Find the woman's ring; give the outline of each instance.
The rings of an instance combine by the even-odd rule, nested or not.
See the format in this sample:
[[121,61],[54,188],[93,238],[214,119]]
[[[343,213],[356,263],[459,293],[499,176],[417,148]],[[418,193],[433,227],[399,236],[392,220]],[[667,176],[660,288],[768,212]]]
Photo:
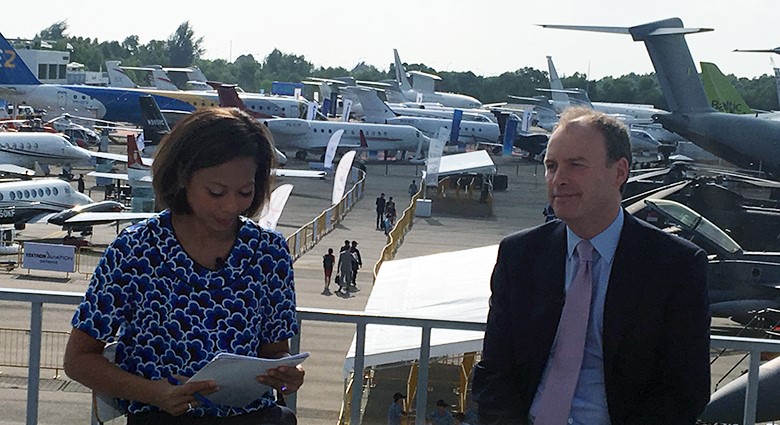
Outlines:
[[193,410],[194,410],[194,409],[191,403],[189,401],[187,404],[188,408],[187,412],[189,412]]

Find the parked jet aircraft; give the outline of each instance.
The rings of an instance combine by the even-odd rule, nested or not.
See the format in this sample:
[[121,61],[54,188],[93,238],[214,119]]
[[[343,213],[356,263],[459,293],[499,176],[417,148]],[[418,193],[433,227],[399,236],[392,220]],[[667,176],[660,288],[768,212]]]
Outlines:
[[85,205],[93,203],[91,198],[73,189],[69,183],[57,178],[16,181],[0,183],[0,224],[13,224],[19,229],[23,228],[28,223],[46,223],[49,217],[66,209],[81,205]]
[[654,114],[663,113],[668,112],[657,108],[651,105],[620,103],[596,102],[591,102],[586,91],[577,91],[574,95],[570,95],[563,91],[573,89],[565,89],[558,75],[551,56],[547,56],[548,67],[550,82],[550,88],[552,92],[553,106],[560,111],[571,105],[581,105],[591,107],[596,110],[609,114],[613,114],[638,119],[651,120]]
[[765,170],[775,174],[780,173],[780,122],[760,119],[751,116],[728,114],[714,111],[708,103],[701,80],[694,64],[684,36],[693,33],[711,31],[705,28],[684,28],[680,18],[672,18],[629,28],[551,25],[542,27],[591,31],[630,34],[634,40],[644,42],[654,66],[660,84],[671,113],[654,115],[654,119],[667,129],[676,132],[697,145],[743,168]]
[[[82,85],[41,84],[5,38],[0,33],[0,93],[0,97],[11,103],[26,105],[58,115],[66,113],[76,116],[105,119],[110,121],[139,123],[140,118],[138,107],[138,97],[144,93],[131,89],[120,89]],[[167,97],[154,95],[163,109],[194,110],[194,106],[184,101]]]
[[701,75],[705,92],[708,100],[710,101],[712,108],[720,112],[736,114],[748,114],[765,119],[780,119],[780,113],[772,112],[755,111],[747,105],[744,99],[738,92],[728,79],[715,64],[706,62],[700,62],[702,71]]
[[[0,171],[21,174],[34,174],[36,163],[40,165],[63,165],[83,163],[89,163],[91,152],[69,143],[61,134],[42,132],[0,132]],[[17,167],[23,167],[28,170],[21,170]],[[8,164],[16,167],[7,167]]]
[[405,70],[398,54],[397,49],[394,49],[394,53],[396,80],[399,85],[402,94],[406,102],[417,102],[419,94],[423,102],[438,103],[444,106],[459,108],[481,108],[482,104],[479,100],[467,95],[434,91],[434,80],[442,78],[437,76],[416,71],[413,73],[414,77],[415,87],[412,87],[407,78]]
[[[348,90],[356,94],[363,108],[366,122],[399,125],[407,125],[417,128],[429,137],[434,137],[441,127],[448,129],[453,128],[453,119],[423,117],[398,116],[388,105],[379,98],[373,89],[354,87]],[[491,122],[460,121],[458,143],[483,143],[494,144],[498,143],[500,132],[498,124]]]
[[[347,148],[351,150],[363,150],[378,151],[385,150],[417,152],[418,156],[428,146],[430,139],[414,127],[403,125],[369,124],[365,123],[326,121],[309,121],[301,119],[281,118],[275,118],[265,119],[257,119],[268,127],[273,134],[275,147],[280,150],[296,150],[296,158],[305,159],[309,150],[323,154],[333,133],[340,129],[344,130],[338,148]],[[245,109],[236,95],[234,87],[227,85],[218,87],[221,105]]]

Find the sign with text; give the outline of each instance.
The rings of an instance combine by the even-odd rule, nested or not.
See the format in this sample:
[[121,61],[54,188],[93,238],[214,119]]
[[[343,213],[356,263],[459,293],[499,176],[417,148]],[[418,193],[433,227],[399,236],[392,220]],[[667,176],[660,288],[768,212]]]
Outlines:
[[23,268],[54,271],[71,272],[75,272],[75,247],[68,245],[37,243],[24,243]]

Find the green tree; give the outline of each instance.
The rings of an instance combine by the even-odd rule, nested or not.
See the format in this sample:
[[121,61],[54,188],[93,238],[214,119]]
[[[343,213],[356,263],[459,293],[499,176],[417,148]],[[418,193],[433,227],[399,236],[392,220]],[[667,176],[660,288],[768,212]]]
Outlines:
[[183,67],[192,65],[195,61],[201,57],[204,52],[201,46],[203,38],[195,38],[194,31],[188,21],[184,21],[167,40],[167,46],[169,57],[168,65],[176,67]]
[[58,41],[63,39],[67,37],[65,33],[67,29],[67,24],[66,20],[62,20],[54,23],[48,27],[38,33],[34,36],[34,40]]

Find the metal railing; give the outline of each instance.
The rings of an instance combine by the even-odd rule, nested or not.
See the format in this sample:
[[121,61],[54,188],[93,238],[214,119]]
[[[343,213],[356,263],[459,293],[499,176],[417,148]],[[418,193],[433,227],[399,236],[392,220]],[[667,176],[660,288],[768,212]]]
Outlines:
[[[368,324],[376,324],[417,327],[423,329],[420,343],[419,370],[417,377],[417,388],[428,388],[431,334],[432,329],[450,329],[484,331],[485,323],[395,317],[362,312],[311,308],[298,308],[298,322],[313,321],[337,323],[351,323],[356,325],[356,343],[354,371],[363,371],[365,367],[365,354],[366,328]],[[26,423],[30,425],[37,424],[42,343],[42,318],[43,304],[54,304],[77,305],[81,300],[84,294],[75,292],[64,292],[0,288],[0,301],[28,302],[31,307]],[[711,338],[711,347],[748,351],[750,358],[743,424],[755,425],[758,385],[758,372],[761,352],[780,352],[780,341],[749,338],[715,336]],[[350,424],[360,424],[361,402],[363,394],[363,385],[358,385],[351,391],[350,408]],[[427,391],[417,391],[416,402],[417,407],[416,424],[423,425],[427,403]],[[292,340],[291,352],[300,352],[300,335]],[[288,404],[295,411],[296,397],[291,397]]]
[[294,261],[314,247],[320,239],[334,229],[337,224],[342,221],[347,212],[351,210],[358,201],[364,197],[365,189],[365,181],[366,173],[353,167],[352,171],[357,177],[357,181],[350,190],[345,193],[340,202],[323,211],[322,213],[286,238],[291,256]]

